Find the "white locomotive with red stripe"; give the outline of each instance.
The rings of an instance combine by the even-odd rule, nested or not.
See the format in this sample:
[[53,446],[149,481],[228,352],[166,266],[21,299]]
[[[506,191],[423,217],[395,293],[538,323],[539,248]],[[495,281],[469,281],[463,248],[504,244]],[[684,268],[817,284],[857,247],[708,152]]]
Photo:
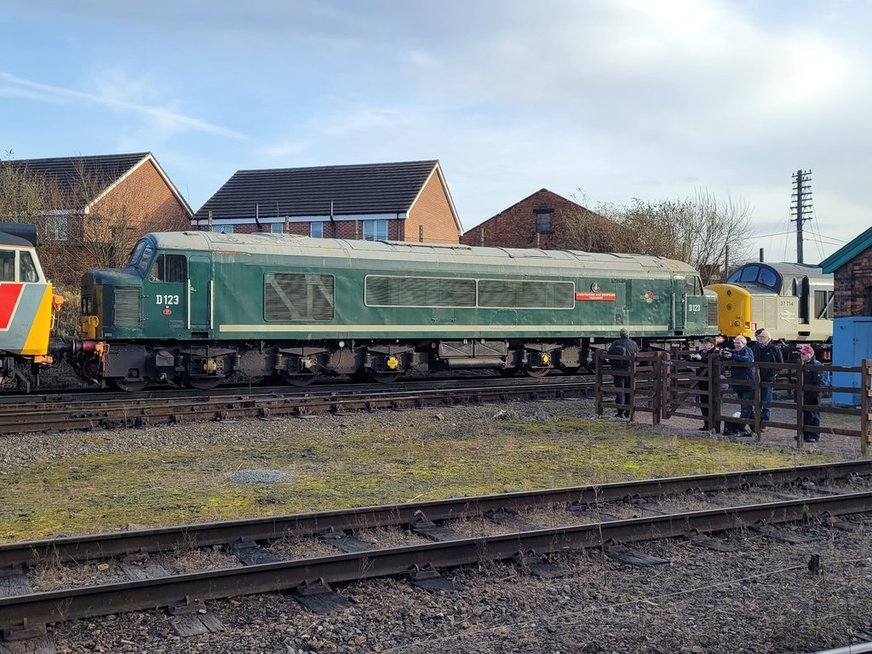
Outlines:
[[49,349],[50,336],[63,300],[60,296],[54,295],[52,284],[46,280],[36,252],[37,238],[36,225],[19,223],[0,223],[0,386],[21,385],[26,391],[38,379],[40,368],[53,362]]

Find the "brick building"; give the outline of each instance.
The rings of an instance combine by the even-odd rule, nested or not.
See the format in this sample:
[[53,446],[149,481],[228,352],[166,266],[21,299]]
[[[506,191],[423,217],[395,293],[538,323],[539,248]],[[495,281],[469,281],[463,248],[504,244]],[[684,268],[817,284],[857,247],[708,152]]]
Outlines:
[[412,162],[238,171],[197,211],[192,222],[200,229],[247,233],[265,231],[331,238],[406,241],[457,244],[461,226],[438,160]]
[[840,318],[855,316],[872,316],[872,229],[871,227],[819,264],[824,273],[834,273],[834,318]]
[[463,234],[460,241],[466,245],[498,247],[556,249],[572,249],[599,252],[621,250],[620,244],[628,241],[626,231],[622,226],[559,195],[543,188]]

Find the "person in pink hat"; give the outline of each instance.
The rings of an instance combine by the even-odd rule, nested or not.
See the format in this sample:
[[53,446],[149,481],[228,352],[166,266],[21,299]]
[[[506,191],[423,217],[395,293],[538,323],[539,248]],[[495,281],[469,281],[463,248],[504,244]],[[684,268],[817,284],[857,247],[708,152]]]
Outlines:
[[[806,366],[818,366],[822,364],[815,358],[815,352],[812,346],[807,344],[802,344],[797,347],[803,366],[803,384],[805,388],[803,395],[803,422],[806,427],[820,427],[820,412],[817,408],[820,403],[820,390],[808,387],[820,387],[823,383],[820,369],[810,369]],[[803,434],[803,442],[818,442],[820,438],[819,431],[806,430]]]

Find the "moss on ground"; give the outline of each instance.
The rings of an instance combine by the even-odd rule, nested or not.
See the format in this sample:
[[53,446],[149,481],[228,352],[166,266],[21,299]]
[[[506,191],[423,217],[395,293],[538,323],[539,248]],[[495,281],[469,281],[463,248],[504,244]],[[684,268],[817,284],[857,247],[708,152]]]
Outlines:
[[[155,450],[83,455],[0,470],[0,540],[11,541],[116,530],[130,523],[155,526],[281,514],[396,502],[421,501],[455,496],[788,465],[797,462],[794,454],[709,439],[659,434],[627,424],[581,418],[562,418],[539,421],[513,419],[461,425],[421,418],[414,429],[403,426],[311,433],[288,432],[285,436],[182,450]],[[275,484],[243,484],[234,482],[233,474],[244,469],[278,469],[291,474],[291,482]],[[820,454],[806,454],[803,463],[836,459]]]

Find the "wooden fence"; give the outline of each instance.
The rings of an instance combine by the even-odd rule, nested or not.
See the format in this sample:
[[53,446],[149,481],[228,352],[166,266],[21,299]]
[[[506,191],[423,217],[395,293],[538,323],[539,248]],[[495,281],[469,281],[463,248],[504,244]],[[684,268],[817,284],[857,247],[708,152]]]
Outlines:
[[[602,416],[607,409],[628,410],[630,420],[638,413],[651,413],[653,425],[671,417],[684,417],[703,421],[702,413],[705,408],[711,430],[720,431],[724,423],[749,428],[757,441],[768,427],[795,430],[798,448],[803,446],[805,431],[858,438],[862,455],[867,457],[872,435],[870,428],[872,405],[872,360],[863,360],[861,365],[851,367],[827,365],[809,366],[799,362],[771,363],[759,362],[741,363],[711,355],[707,362],[690,360],[691,351],[641,352],[631,356],[609,355],[599,350],[594,352],[594,369],[596,376],[596,414]],[[839,379],[852,379],[857,384],[849,386],[805,385],[803,371],[817,370],[828,379],[840,372]],[[834,393],[848,393],[859,396],[859,406],[834,407],[827,399]],[[808,410],[831,418],[819,426],[804,423],[804,414]],[[751,380],[733,379],[731,372],[740,368],[752,368]],[[804,403],[806,393],[819,395],[822,403],[812,406]],[[771,381],[761,381],[760,370],[775,370],[777,377]],[[752,418],[734,417],[744,406],[753,410]],[[773,411],[771,420],[762,421],[763,407]],[[735,389],[747,389],[749,398],[738,399]],[[763,389],[772,389],[772,400],[763,401]],[[616,402],[617,393],[627,399],[622,405]],[[788,421],[783,420],[784,409],[794,417]],[[617,385],[617,380],[626,380],[627,388]],[[782,420],[774,419],[780,413]]]

